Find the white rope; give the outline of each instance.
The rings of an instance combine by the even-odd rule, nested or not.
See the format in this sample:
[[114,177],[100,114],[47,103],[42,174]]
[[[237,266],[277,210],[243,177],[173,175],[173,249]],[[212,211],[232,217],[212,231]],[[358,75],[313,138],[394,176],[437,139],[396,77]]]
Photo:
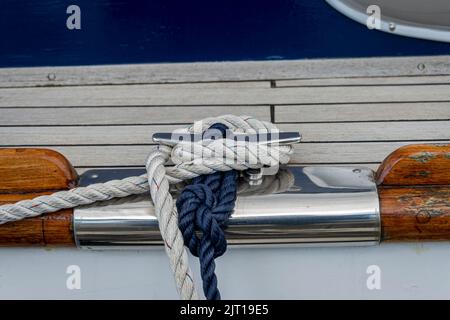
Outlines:
[[295,185],[295,178],[294,174],[290,171],[284,168],[280,168],[280,170],[274,175],[264,175],[260,184],[258,185],[251,185],[247,182],[245,180],[241,180],[238,185],[238,189],[237,194],[240,196],[247,196],[264,195],[269,194],[282,193],[291,190]]
[[[226,139],[218,139],[191,143],[182,142],[171,145],[161,145],[150,153],[146,162],[147,174],[118,180],[114,180],[101,184],[94,184],[87,187],[81,187],[59,192],[46,196],[40,196],[31,200],[25,200],[10,204],[0,206],[0,224],[15,221],[65,209],[126,196],[150,192],[167,254],[170,259],[170,264],[175,276],[177,289],[182,299],[197,299],[197,295],[192,274],[189,266],[187,253],[184,247],[182,235],[178,227],[178,216],[172,196],[169,191],[169,185],[193,178],[200,175],[209,174],[217,171],[240,170],[251,168],[260,168],[288,162],[292,150],[292,146],[268,145],[261,146],[251,142],[241,142],[235,143]],[[187,129],[178,130],[193,133],[200,133],[215,123],[221,123],[227,126],[233,133],[259,133],[277,130],[273,124],[245,116],[224,115],[216,118],[208,118],[197,122]],[[169,161],[173,162],[175,166],[167,166]]]

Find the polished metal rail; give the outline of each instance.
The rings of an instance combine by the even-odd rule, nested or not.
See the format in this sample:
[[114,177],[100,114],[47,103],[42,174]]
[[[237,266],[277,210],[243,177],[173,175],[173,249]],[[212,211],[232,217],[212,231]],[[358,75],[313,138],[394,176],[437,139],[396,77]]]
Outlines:
[[[289,167],[284,169],[276,176],[266,176],[274,183],[286,185],[286,181],[280,181],[276,179],[290,179],[288,187],[275,193],[265,192],[264,188],[274,189],[266,183],[259,186],[250,185],[242,187],[226,232],[229,243],[250,245],[263,244],[280,244],[295,243],[305,245],[371,245],[380,242],[380,226],[379,203],[376,185],[373,180],[373,172],[369,169],[361,167],[338,167],[310,166],[308,167]],[[74,231],[78,247],[95,249],[122,248],[145,248],[162,244],[157,221],[149,196],[145,195],[126,198],[75,209],[74,216]]]

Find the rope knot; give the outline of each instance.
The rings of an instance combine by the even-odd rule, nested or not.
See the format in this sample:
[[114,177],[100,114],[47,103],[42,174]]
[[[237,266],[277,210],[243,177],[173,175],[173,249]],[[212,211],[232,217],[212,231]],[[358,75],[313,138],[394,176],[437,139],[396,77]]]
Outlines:
[[[224,229],[230,216],[233,211],[237,192],[237,184],[238,172],[234,170],[226,172],[216,172],[208,175],[204,175],[194,178],[191,184],[185,187],[176,203],[177,209],[179,216],[179,227],[183,235],[185,244],[193,255],[200,257],[201,270],[203,281],[204,292],[208,299],[215,300],[220,299],[220,294],[217,288],[217,279],[215,273],[215,264],[214,259],[224,254],[227,248],[227,244]],[[210,128],[220,131],[223,136],[227,128],[222,124],[214,124]],[[206,130],[204,136],[208,134]]]
[[230,208],[232,212],[233,207],[231,202],[221,201],[217,194],[219,187],[217,184],[211,185],[212,180],[220,180],[219,174],[213,179],[207,179],[210,181],[205,181],[192,184],[186,187],[177,202],[177,207],[179,214],[179,226],[184,238],[185,243],[189,248],[191,253],[195,256],[199,256],[200,249],[200,245],[206,243],[213,248],[211,251],[215,258],[223,255],[226,249],[226,238],[223,230],[229,217]]

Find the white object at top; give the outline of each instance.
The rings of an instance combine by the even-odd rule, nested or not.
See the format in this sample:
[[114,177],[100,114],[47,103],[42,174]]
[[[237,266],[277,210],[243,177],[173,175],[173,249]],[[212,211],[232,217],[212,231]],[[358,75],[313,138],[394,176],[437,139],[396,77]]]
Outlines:
[[[329,4],[341,13],[354,20],[365,25],[371,24],[376,29],[393,34],[423,39],[445,42],[450,42],[450,1],[446,0],[427,0],[429,1],[418,0],[326,0]],[[372,20],[379,17],[378,21]]]

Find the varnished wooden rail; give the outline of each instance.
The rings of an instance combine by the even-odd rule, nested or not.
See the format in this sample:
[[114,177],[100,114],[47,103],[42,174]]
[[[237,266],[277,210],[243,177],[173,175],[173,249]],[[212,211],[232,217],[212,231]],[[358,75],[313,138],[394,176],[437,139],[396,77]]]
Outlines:
[[[65,157],[54,151],[46,149],[0,149],[0,204],[12,203],[18,201],[35,197],[41,195],[52,193],[59,190],[66,190],[77,186],[78,178],[76,171]],[[71,246],[75,246],[72,223],[73,210],[63,210],[58,212],[16,222],[8,223],[0,226],[0,246]]]
[[425,144],[423,145],[411,145],[400,148],[387,157],[380,166],[377,173],[377,180],[380,202],[383,241],[438,240],[450,240],[450,144]]
[[[406,146],[398,149],[385,159],[379,168],[376,175],[378,187],[381,213],[382,241],[409,241],[450,240],[450,145],[423,144]],[[59,153],[46,149],[0,149],[0,204],[12,203],[20,200],[32,198],[38,195],[47,194],[60,190],[66,190],[77,186],[78,177],[71,164]],[[62,211],[16,222],[0,225],[0,246],[74,246],[72,210],[62,210]]]

